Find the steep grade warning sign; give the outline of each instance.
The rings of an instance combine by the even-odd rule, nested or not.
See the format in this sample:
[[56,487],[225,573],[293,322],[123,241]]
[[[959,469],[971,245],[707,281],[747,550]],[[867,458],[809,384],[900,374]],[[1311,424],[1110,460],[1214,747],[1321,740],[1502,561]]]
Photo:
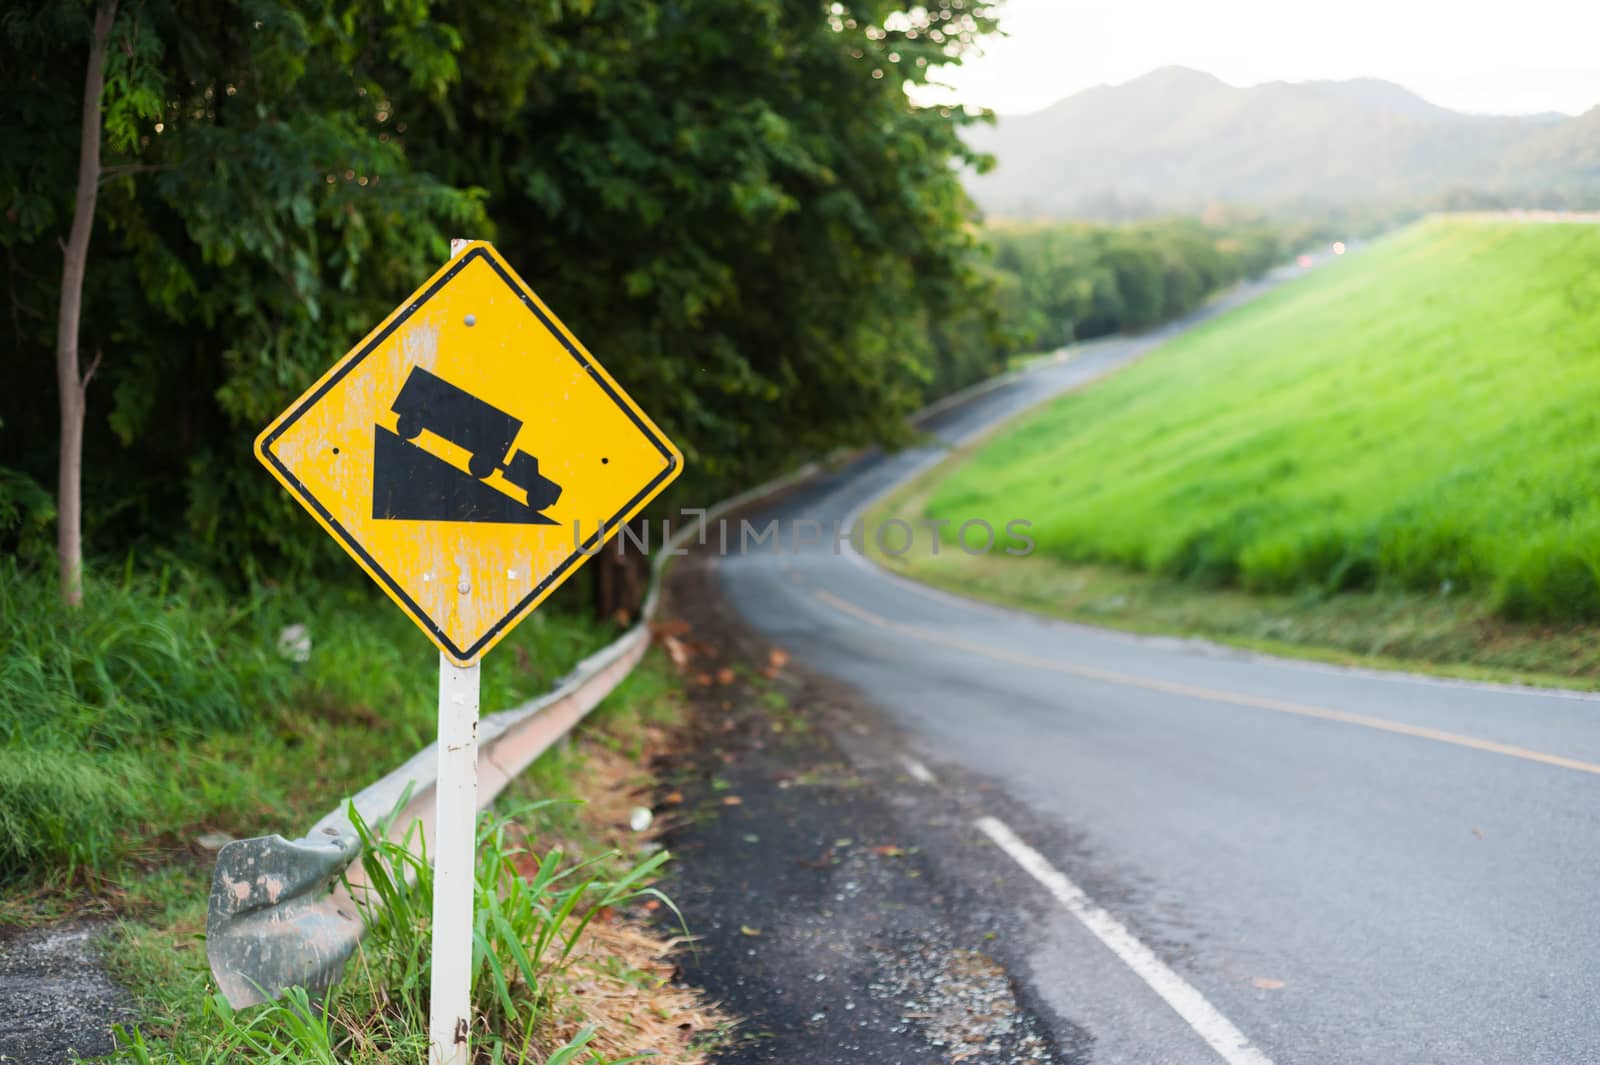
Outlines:
[[487,243],[474,242],[447,264],[266,428],[256,442],[259,459],[452,660],[465,665],[476,660],[565,580],[597,547],[678,475],[683,461],[677,449]]

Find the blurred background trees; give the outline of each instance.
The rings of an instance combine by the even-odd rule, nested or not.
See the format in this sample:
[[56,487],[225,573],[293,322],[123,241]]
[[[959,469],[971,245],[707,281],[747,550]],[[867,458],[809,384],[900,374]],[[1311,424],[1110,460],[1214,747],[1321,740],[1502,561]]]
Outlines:
[[[89,552],[178,547],[230,572],[248,573],[258,560],[313,566],[323,549],[248,456],[253,432],[440,263],[451,235],[489,236],[689,452],[699,494],[750,478],[821,446],[887,437],[922,395],[933,330],[983,315],[969,204],[959,186],[961,112],[912,107],[903,88],[959,53],[994,23],[970,0],[944,0],[907,15],[892,4],[852,4],[850,16],[795,0],[547,0],[461,4],[343,0],[123,1],[114,25],[104,98],[105,169],[85,291],[81,348],[105,353],[88,398],[85,487]],[[58,440],[51,366],[62,236],[71,223],[79,111],[93,8],[70,0],[5,16],[3,80],[14,129],[0,162],[12,356],[0,417],[4,545],[34,552]]]
[[1190,311],[1219,289],[1266,271],[1321,232],[1322,226],[1271,221],[1247,211],[1212,212],[1204,219],[1182,217],[1121,224],[1080,222],[1002,223],[988,228],[1000,296],[994,306],[1012,348],[1052,349],[1071,342],[1124,331],[1138,330]]
[[[916,106],[905,90],[966,53],[996,22],[978,0],[825,4],[809,0],[387,0],[121,0],[112,31],[103,99],[104,161],[84,295],[80,349],[104,354],[88,395],[84,474],[86,544],[91,560],[178,556],[236,580],[317,570],[333,552],[250,458],[254,432],[445,259],[449,236],[489,237],[690,455],[678,498],[701,502],[832,447],[902,439],[905,414],[930,398],[994,373],[1015,352],[1151,323],[1189,308],[1217,287],[1262,268],[1283,251],[1270,226],[1247,219],[985,230],[961,186],[962,171],[984,164],[958,136],[975,118],[958,109]],[[10,373],[0,404],[0,549],[48,566],[59,426],[52,362],[63,237],[72,222],[82,84],[95,8],[82,0],[56,0],[0,20],[0,80],[11,116],[0,162]]]

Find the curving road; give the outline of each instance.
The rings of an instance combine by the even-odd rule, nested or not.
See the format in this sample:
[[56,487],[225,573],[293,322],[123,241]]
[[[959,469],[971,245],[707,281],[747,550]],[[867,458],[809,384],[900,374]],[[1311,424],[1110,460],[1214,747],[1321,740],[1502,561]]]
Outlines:
[[[847,683],[891,718],[905,738],[913,776],[932,789],[983,780],[965,835],[1013,868],[996,904],[1035,914],[1038,924],[1020,979],[1060,1026],[1091,1034],[1094,1061],[1276,1063],[1600,1063],[1600,702],[1589,696],[1457,683],[1312,665],[1181,640],[1136,637],[1027,616],[932,591],[890,575],[824,537],[824,544],[724,557],[715,570],[727,597],[750,625],[812,669]],[[750,519],[850,521],[873,499],[1012,414],[1127,363],[1168,337],[1286,277],[1286,272],[1150,337],[1089,343],[929,420],[937,445],[861,459]]]

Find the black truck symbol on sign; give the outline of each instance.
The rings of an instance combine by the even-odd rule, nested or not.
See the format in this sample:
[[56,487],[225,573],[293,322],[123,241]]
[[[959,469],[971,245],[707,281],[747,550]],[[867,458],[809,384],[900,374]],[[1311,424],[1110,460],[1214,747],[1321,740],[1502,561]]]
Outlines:
[[[373,517],[383,519],[554,524],[553,520],[537,512],[557,503],[562,487],[540,474],[537,457],[522,451],[509,455],[523,422],[421,367],[413,367],[390,409],[398,416],[398,434],[375,426]],[[413,443],[425,429],[467,451],[469,476]],[[527,495],[524,502],[484,482],[496,471]]]

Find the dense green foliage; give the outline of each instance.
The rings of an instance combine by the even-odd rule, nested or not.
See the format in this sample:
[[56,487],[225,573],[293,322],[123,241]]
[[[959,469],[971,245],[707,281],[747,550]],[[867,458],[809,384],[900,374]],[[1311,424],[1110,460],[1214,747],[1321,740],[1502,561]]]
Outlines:
[[[247,598],[181,571],[90,580],[84,606],[74,612],[61,604],[51,577],[0,559],[0,794],[0,884],[27,872],[43,878],[81,868],[105,873],[127,857],[177,844],[210,827],[251,835],[275,829],[298,835],[306,823],[433,738],[435,661],[402,613],[361,589],[340,587],[260,588]],[[484,666],[484,704],[498,710],[542,692],[606,638],[598,627],[555,612],[536,615]],[[279,652],[280,633],[291,624],[305,625],[311,641],[310,661],[299,665]],[[308,788],[302,771],[307,758],[315,758],[317,785]]]
[[[994,25],[980,0],[829,5],[813,0],[479,0],[473,4],[395,0],[121,0],[104,94],[107,166],[88,268],[82,351],[104,359],[90,389],[85,468],[86,536],[90,558],[167,544],[234,575],[332,557],[324,539],[251,462],[248,443],[261,425],[435,268],[453,235],[490,237],[690,456],[686,492],[710,493],[824,447],[894,435],[957,337],[984,337],[985,298],[957,167],[964,113],[912,106],[904,91]],[[41,553],[55,453],[53,338],[61,236],[70,220],[90,4],[55,0],[0,21],[0,79],[8,120],[0,167],[12,356],[0,413],[0,547]]]
[[998,224],[986,231],[993,248],[997,306],[1015,346],[1052,349],[1072,341],[1127,330],[1137,330],[1187,312],[1222,287],[1263,272],[1287,255],[1290,240],[1304,232],[1247,218],[1223,216],[1204,221],[1179,217],[1129,225],[1080,223]]
[[1042,554],[1068,561],[1109,562],[1163,574],[1266,591],[1386,588],[1487,594],[1507,617],[1600,620],[1600,227],[1432,220],[1409,229],[1194,331],[1099,386],[1058,400],[984,446],[931,494],[928,512],[950,520],[1030,518]]

